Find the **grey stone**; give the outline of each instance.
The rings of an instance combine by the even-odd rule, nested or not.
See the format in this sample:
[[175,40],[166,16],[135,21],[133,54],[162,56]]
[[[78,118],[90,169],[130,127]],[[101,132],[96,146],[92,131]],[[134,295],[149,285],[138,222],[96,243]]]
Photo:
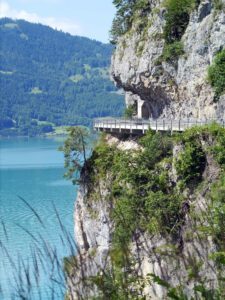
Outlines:
[[[137,33],[134,25],[133,32],[121,37],[114,54],[112,58],[112,65],[111,69],[112,77],[118,85],[124,89],[126,94],[126,104],[134,103],[138,99],[149,102],[152,117],[185,118],[191,116],[198,118],[214,118],[219,115],[225,118],[224,101],[222,95],[217,104],[213,101],[214,97],[214,91],[207,80],[207,70],[213,59],[218,51],[224,48],[225,42],[225,14],[223,10],[219,11],[215,11],[212,6],[212,0],[203,1],[200,5],[198,10],[193,11],[190,18],[190,21],[182,38],[185,54],[180,56],[176,65],[163,62],[160,70],[158,62],[162,53],[164,45],[164,41],[162,37],[163,29],[165,22],[164,18],[165,14],[162,14],[163,8],[159,10],[154,10],[155,7],[159,7],[163,5],[163,0],[150,1],[153,10],[149,17],[151,21],[151,25],[145,38],[142,55],[138,55],[136,50],[141,38]],[[124,40],[127,47],[124,47]]]
[[212,4],[210,0],[205,1],[201,2],[200,7],[199,5],[198,16],[198,22],[200,22],[207,16],[211,13],[212,8]]

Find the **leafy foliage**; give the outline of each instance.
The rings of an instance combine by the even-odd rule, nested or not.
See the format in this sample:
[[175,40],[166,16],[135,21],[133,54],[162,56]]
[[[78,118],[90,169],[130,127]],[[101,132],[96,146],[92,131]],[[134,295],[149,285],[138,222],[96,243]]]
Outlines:
[[198,182],[201,178],[202,173],[205,167],[206,161],[205,154],[201,146],[198,142],[192,142],[194,141],[190,142],[186,142],[184,147],[185,147],[183,152],[180,155],[176,162],[176,168],[178,176],[180,176],[185,184],[187,184],[193,181]]
[[171,62],[176,61],[179,57],[180,56],[185,53],[183,49],[183,43],[179,41],[176,41],[170,44],[166,44],[163,51],[162,58],[163,60]]
[[[136,152],[132,154],[121,151],[113,147],[109,147],[103,140],[94,151],[93,161],[96,169],[95,173],[100,177],[105,176],[106,172],[111,171],[113,180],[112,185],[112,196],[116,200],[113,216],[116,226],[114,234],[114,242],[124,247],[122,252],[125,253],[126,245],[130,239],[132,234],[136,228],[140,228],[154,232],[158,232],[169,231],[177,220],[181,198],[175,195],[169,186],[167,173],[163,172],[159,166],[159,162],[167,157],[171,154],[171,146],[172,148],[171,138],[149,131],[147,135],[141,139],[140,143],[144,151]],[[152,226],[153,222],[159,225]],[[98,180],[95,176],[94,181]]]
[[72,270],[73,272],[73,268],[77,265],[77,260],[76,256],[71,256],[67,257],[64,257],[63,262],[64,268],[64,272],[68,275],[66,276],[71,276]]
[[223,128],[222,128],[216,124],[214,124],[210,126],[208,130],[209,130],[211,134],[214,138],[214,144],[211,148],[211,152],[213,153],[215,159],[221,167],[225,170],[225,129]]
[[166,43],[170,44],[176,41],[179,41],[183,35],[189,22],[189,17],[190,13],[195,7],[196,1],[194,0],[166,0],[165,2],[165,6],[167,10],[165,17],[166,23],[165,27],[164,28],[164,35],[166,42]]
[[[104,274],[99,274],[95,276],[91,277],[91,282],[95,284],[98,287],[99,293],[97,297],[93,297],[92,300],[103,300],[107,299],[114,300],[128,300],[134,299],[139,300],[143,300],[146,298],[142,295],[142,291],[145,285],[143,279],[137,275],[133,276],[130,274],[126,276],[122,270],[118,268],[114,268],[111,270],[105,270]],[[132,286],[132,289],[129,287]]]
[[136,112],[135,106],[131,105],[129,105],[129,106],[125,108],[124,117],[128,119],[132,118],[133,116]]
[[161,59],[168,61],[172,63],[178,60],[180,55],[184,54],[183,43],[180,41],[184,33],[189,22],[190,16],[191,11],[195,8],[199,1],[193,0],[166,0],[165,3],[166,10],[165,19],[166,23],[164,27],[164,31],[163,33],[165,41],[165,45],[163,51]]
[[212,235],[217,243],[224,252],[225,248],[225,230],[224,232],[225,224],[225,173],[222,173],[221,177],[219,181],[213,185],[210,195],[211,200],[212,200],[210,208],[211,208],[211,212],[210,229]]
[[87,146],[89,142],[89,136],[90,138],[89,132],[86,128],[78,127],[71,127],[67,129],[68,133],[69,133],[66,140],[65,141],[63,146],[58,149],[64,153],[64,167],[65,167],[67,171],[64,176],[64,177],[68,179],[72,179],[73,183],[79,183],[80,180],[78,174],[82,169],[83,168],[85,169],[87,162]]
[[122,115],[124,107],[121,95],[117,94],[114,86],[109,77],[108,70],[113,47],[90,39],[68,34],[54,30],[49,27],[20,20],[15,21],[7,18],[0,19],[1,52],[0,57],[0,83],[1,95],[0,126],[1,134],[35,135],[44,131],[39,125],[41,121],[51,123],[52,127],[64,125],[90,125],[93,117],[116,116]]
[[213,139],[212,146],[207,150],[213,154],[215,160],[224,170],[225,166],[225,129],[216,123],[212,123],[212,124],[206,126],[200,127],[193,127],[187,130],[181,135],[176,136],[178,142],[180,142],[184,144],[187,143],[194,143],[201,138],[203,140],[212,138]]
[[[117,42],[119,37],[124,34],[131,29],[132,25],[133,22],[135,18],[142,19],[146,21],[145,17],[150,10],[150,5],[148,0],[113,0],[113,4],[114,4],[117,10],[116,15],[113,21],[112,26],[110,33],[111,37],[111,41],[112,43],[116,43]],[[143,21],[140,26],[145,25]]]
[[225,49],[224,49],[216,55],[212,64],[208,69],[208,78],[210,83],[214,89],[215,91],[215,98],[218,99],[225,91]]
[[[150,274],[153,279],[154,282],[159,285],[166,288],[167,290],[167,297],[168,299],[181,300],[187,300],[189,299],[185,292],[183,287],[179,285],[175,287],[171,286],[168,282],[162,279],[154,274]],[[217,300],[218,298],[218,300],[222,299],[223,296],[221,295],[220,290],[209,289],[204,286],[204,284],[200,283],[202,284],[196,285],[194,286],[195,298],[196,299]],[[198,297],[202,296],[201,297],[201,298]],[[194,298],[190,298],[193,299],[194,299]]]
[[225,9],[225,2],[224,4],[223,0],[213,0],[213,4],[215,9],[219,11],[220,11]]

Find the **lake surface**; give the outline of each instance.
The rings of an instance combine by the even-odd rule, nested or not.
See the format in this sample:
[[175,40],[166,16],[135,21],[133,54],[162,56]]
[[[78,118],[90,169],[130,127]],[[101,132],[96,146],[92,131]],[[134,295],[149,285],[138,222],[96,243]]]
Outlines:
[[[63,282],[63,277],[59,270],[64,256],[73,254],[70,246],[65,241],[65,235],[68,242],[73,235],[73,216],[74,202],[76,195],[76,188],[68,181],[63,178],[63,154],[56,149],[63,143],[63,138],[35,138],[27,139],[17,138],[19,139],[0,140],[0,300],[20,299],[25,295],[26,299],[39,299],[46,300],[55,299],[59,300],[63,299],[64,287],[57,282]],[[63,228],[58,220],[62,220]],[[48,259],[44,260],[46,255]]]

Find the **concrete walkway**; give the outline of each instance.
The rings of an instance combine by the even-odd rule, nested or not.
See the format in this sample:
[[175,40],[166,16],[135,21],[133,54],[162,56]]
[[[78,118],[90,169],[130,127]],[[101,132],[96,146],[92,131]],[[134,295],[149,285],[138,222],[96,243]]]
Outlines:
[[93,126],[95,130],[100,131],[115,133],[144,134],[147,130],[151,129],[155,131],[168,131],[172,133],[173,131],[180,132],[184,131],[188,128],[195,126],[200,126],[210,124],[214,122],[219,124],[225,128],[225,120],[209,119],[202,120],[196,119],[184,119],[178,120],[172,119],[174,120],[164,119],[151,119],[147,120],[141,119],[121,119],[117,118],[113,119],[107,118],[101,118],[99,119],[95,119]]

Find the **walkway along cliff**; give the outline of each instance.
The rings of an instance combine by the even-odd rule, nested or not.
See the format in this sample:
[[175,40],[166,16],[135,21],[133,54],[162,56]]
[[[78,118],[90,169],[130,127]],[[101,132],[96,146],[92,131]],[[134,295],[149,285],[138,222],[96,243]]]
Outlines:
[[[225,277],[225,129],[217,123],[195,126],[183,132],[178,132],[172,135],[165,132],[147,131],[144,136],[131,136],[125,132],[103,134],[81,174],[81,182],[75,206],[75,236],[78,248],[77,257],[68,257],[65,264],[68,286],[67,299],[108,299],[112,300],[139,299],[225,299],[224,275]],[[225,107],[224,88],[224,71],[219,68],[224,63],[225,25],[224,1],[142,0],[144,1],[128,1],[131,6],[125,32],[114,35],[117,45],[112,60],[112,76],[117,85],[125,89],[127,106],[132,108],[133,117],[145,119],[193,119],[203,120],[213,118],[224,120]],[[117,24],[125,1],[118,1]],[[170,20],[176,20],[182,28],[181,32],[174,24],[168,26]],[[179,5],[180,11],[171,9],[174,2]],[[217,69],[217,78],[212,76],[213,70]],[[171,32],[179,32],[174,40]],[[223,76],[219,84],[216,80],[219,76]],[[183,19],[183,23],[179,23],[179,17]]]

